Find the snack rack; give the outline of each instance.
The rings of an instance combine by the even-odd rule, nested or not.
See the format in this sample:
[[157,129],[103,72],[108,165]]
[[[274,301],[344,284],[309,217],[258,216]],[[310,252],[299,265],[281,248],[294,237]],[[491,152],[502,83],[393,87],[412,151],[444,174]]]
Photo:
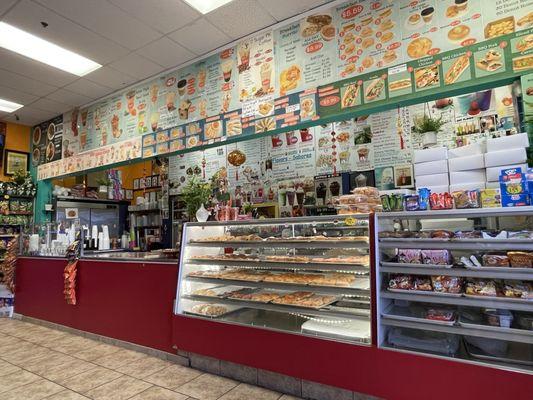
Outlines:
[[[531,288],[519,298],[506,295],[505,282],[519,283],[527,288],[533,282],[533,269],[527,261],[527,254],[533,258],[533,207],[379,213],[376,218],[376,245],[377,329],[378,347],[393,348],[486,363],[520,370],[533,371],[533,292]],[[468,266],[461,259],[473,257],[480,261],[483,255],[496,255],[504,259],[509,256],[510,252],[520,252],[526,255],[525,265],[491,266]],[[450,262],[442,260],[434,264],[423,264],[429,260],[422,257],[420,262],[405,262],[401,255],[406,249],[416,251],[425,249],[449,251],[453,258]],[[406,276],[425,283],[430,278],[432,290],[417,290],[417,288],[397,289],[391,279]],[[498,288],[496,296],[468,294],[467,285],[481,280]],[[443,292],[436,291],[437,276],[446,279],[456,278],[462,288]],[[452,238],[430,236],[441,236],[452,231]],[[471,232],[473,237],[463,232]],[[520,231],[520,235],[513,234]]]
[[186,223],[184,227],[175,313],[194,318],[208,318],[218,322],[232,323],[360,343],[370,343],[370,271],[369,214],[305,217],[299,218],[197,223]]

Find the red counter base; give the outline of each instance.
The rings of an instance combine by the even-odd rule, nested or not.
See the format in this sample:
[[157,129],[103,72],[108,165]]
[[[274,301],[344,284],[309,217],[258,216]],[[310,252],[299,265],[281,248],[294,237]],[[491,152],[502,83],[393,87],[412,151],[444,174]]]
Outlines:
[[178,265],[174,264],[103,262],[79,260],[77,280],[77,294],[78,304],[74,306],[66,305],[63,294],[63,270],[67,261],[58,259],[20,258],[17,265],[16,278],[15,312],[27,316],[48,321],[81,330],[165,351],[172,352],[171,341],[171,318],[176,290]]
[[249,366],[367,394],[387,399],[455,400],[492,399],[531,399],[533,391],[533,375],[492,368],[387,350],[382,350],[372,346],[361,346],[229,324],[217,323],[194,318],[174,316],[173,342],[179,349]]

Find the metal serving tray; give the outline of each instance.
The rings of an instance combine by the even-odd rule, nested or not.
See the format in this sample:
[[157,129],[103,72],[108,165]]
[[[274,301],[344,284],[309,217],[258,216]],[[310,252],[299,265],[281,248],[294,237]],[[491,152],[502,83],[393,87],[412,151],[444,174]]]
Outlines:
[[454,264],[429,264],[419,263],[421,264],[413,263],[409,263],[387,262],[383,262],[382,260],[381,264],[382,266],[395,267],[410,267],[417,268],[421,267],[436,268],[450,268],[454,266]]

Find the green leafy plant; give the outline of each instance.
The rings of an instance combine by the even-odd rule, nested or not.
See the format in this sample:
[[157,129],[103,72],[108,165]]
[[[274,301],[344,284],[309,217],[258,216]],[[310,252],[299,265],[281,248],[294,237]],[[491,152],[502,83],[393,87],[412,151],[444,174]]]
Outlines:
[[421,134],[428,132],[439,132],[442,127],[445,123],[442,119],[442,117],[438,118],[433,118],[427,115],[422,115],[424,116],[414,118],[414,123],[413,132]]
[[252,213],[253,209],[254,208],[252,204],[248,202],[244,202],[242,206],[244,214]]
[[109,179],[106,178],[108,177],[101,177],[97,179],[96,182],[99,186],[110,186],[111,183]]
[[361,132],[357,132],[355,135],[354,143],[357,145],[371,143],[372,137],[371,127],[369,126],[365,126],[367,127],[363,127],[363,129]]
[[16,183],[18,185],[23,185],[29,177],[31,181],[31,177],[29,172],[21,169],[16,169],[18,170],[15,170],[12,177],[12,181]]
[[192,219],[195,215],[197,210],[204,204],[208,203],[210,197],[212,193],[212,184],[209,182],[205,182],[194,176],[193,176],[185,186],[182,191],[181,194],[186,207],[188,216]]

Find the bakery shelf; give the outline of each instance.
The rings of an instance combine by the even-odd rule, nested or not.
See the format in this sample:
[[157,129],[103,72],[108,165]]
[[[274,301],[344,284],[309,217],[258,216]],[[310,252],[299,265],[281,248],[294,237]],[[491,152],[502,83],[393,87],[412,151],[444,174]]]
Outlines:
[[370,314],[368,310],[360,309],[346,309],[346,311],[330,310],[326,307],[318,309],[281,304],[265,303],[237,299],[223,298],[218,298],[206,296],[185,295],[181,298],[195,301],[199,301],[207,303],[212,303],[243,307],[263,310],[276,311],[282,311],[294,314],[314,316],[322,318],[326,317],[335,318],[341,318],[368,319]]
[[287,283],[281,282],[266,282],[262,281],[258,282],[237,280],[216,278],[198,277],[192,277],[188,276],[184,278],[188,281],[192,281],[217,284],[222,284],[231,285],[254,288],[264,288],[288,290],[297,290],[314,291],[321,294],[338,294],[360,296],[370,296],[370,289],[361,289],[350,286],[323,286]]
[[346,240],[336,241],[332,240],[324,241],[297,241],[265,240],[263,241],[224,241],[202,242],[191,242],[187,243],[187,246],[196,247],[211,247],[234,248],[304,248],[308,249],[311,246],[322,249],[333,248],[348,248],[365,249],[369,247],[369,243],[364,241],[350,241]]
[[421,240],[413,238],[399,239],[389,238],[392,240],[383,241],[379,239],[379,247],[385,249],[397,248],[434,249],[463,250],[517,250],[533,251],[533,240],[526,241],[509,239],[501,240],[444,240],[440,239],[434,240],[429,239]]
[[378,218],[386,219],[417,219],[438,218],[451,219],[449,218],[464,217],[476,218],[485,217],[501,217],[523,215],[533,215],[533,206],[529,206],[525,207],[512,207],[490,208],[482,208],[439,210],[404,212],[380,212]]
[[278,262],[256,259],[258,260],[239,260],[195,259],[190,259],[185,263],[189,264],[204,265],[213,265],[233,267],[257,267],[268,268],[296,269],[319,270],[338,270],[356,272],[367,274],[369,273],[369,266],[366,266],[358,264],[323,263],[301,262]]
[[480,325],[477,327],[469,326],[436,324],[423,319],[401,320],[382,315],[381,320],[381,324],[389,326],[416,329],[447,333],[496,339],[524,343],[533,344],[533,331],[505,328],[488,327],[494,329],[487,329],[487,327]]
[[406,293],[394,292],[383,290],[380,293],[380,297],[384,299],[405,300],[410,301],[430,303],[466,306],[488,308],[506,309],[520,311],[531,311],[533,308],[533,301],[524,300],[522,301],[517,301],[517,299],[492,299],[488,297],[479,298],[465,297],[460,297],[434,296],[415,293],[408,293],[411,291],[405,290]]
[[469,269],[458,267],[449,268],[428,266],[423,264],[405,264],[405,266],[399,263],[389,263],[395,265],[386,265],[383,262],[380,271],[384,273],[399,273],[436,276],[441,275],[461,277],[487,278],[519,280],[533,280],[533,268],[529,268],[527,273],[525,269],[503,268],[486,270],[482,267]]

